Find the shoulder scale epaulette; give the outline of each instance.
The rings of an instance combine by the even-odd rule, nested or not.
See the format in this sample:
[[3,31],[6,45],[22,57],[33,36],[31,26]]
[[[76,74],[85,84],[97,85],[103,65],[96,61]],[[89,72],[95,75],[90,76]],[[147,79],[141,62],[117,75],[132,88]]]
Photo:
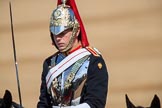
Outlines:
[[101,53],[95,48],[89,46],[85,48],[89,51],[89,52],[95,56],[99,57]]

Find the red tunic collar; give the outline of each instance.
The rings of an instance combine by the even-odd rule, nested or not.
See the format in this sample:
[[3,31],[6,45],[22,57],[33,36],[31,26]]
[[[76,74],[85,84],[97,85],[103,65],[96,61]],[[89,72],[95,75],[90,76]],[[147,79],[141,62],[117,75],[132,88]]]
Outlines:
[[79,46],[69,52],[69,54],[70,54],[79,49],[83,46],[80,45]]

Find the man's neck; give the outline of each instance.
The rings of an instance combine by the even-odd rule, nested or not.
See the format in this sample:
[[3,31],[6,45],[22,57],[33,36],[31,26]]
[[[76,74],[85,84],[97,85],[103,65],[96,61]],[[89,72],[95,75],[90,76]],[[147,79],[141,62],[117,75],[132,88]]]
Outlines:
[[82,48],[81,42],[79,41],[78,41],[74,43],[72,48],[68,51],[66,52],[64,52],[62,53],[66,56],[81,48]]
[[83,47],[80,45],[78,45],[78,46],[70,51],[69,50],[69,54],[72,53],[77,50]]

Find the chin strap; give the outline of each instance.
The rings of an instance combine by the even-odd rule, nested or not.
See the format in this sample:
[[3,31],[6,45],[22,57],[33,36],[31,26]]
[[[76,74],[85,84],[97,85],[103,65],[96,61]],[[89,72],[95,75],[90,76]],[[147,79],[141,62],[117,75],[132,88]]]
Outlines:
[[59,52],[67,52],[71,49],[75,39],[77,31],[78,31],[79,27],[79,25],[77,21],[75,21],[74,26],[72,32],[72,36],[71,34],[70,40],[68,44],[64,50],[63,50]]

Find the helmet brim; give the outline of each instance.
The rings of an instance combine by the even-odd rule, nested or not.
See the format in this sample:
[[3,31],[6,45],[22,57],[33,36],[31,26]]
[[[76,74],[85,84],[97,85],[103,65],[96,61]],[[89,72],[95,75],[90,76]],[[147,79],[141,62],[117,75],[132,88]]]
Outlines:
[[51,25],[50,30],[53,35],[58,35],[64,31],[68,29],[68,27],[62,26],[52,26]]

